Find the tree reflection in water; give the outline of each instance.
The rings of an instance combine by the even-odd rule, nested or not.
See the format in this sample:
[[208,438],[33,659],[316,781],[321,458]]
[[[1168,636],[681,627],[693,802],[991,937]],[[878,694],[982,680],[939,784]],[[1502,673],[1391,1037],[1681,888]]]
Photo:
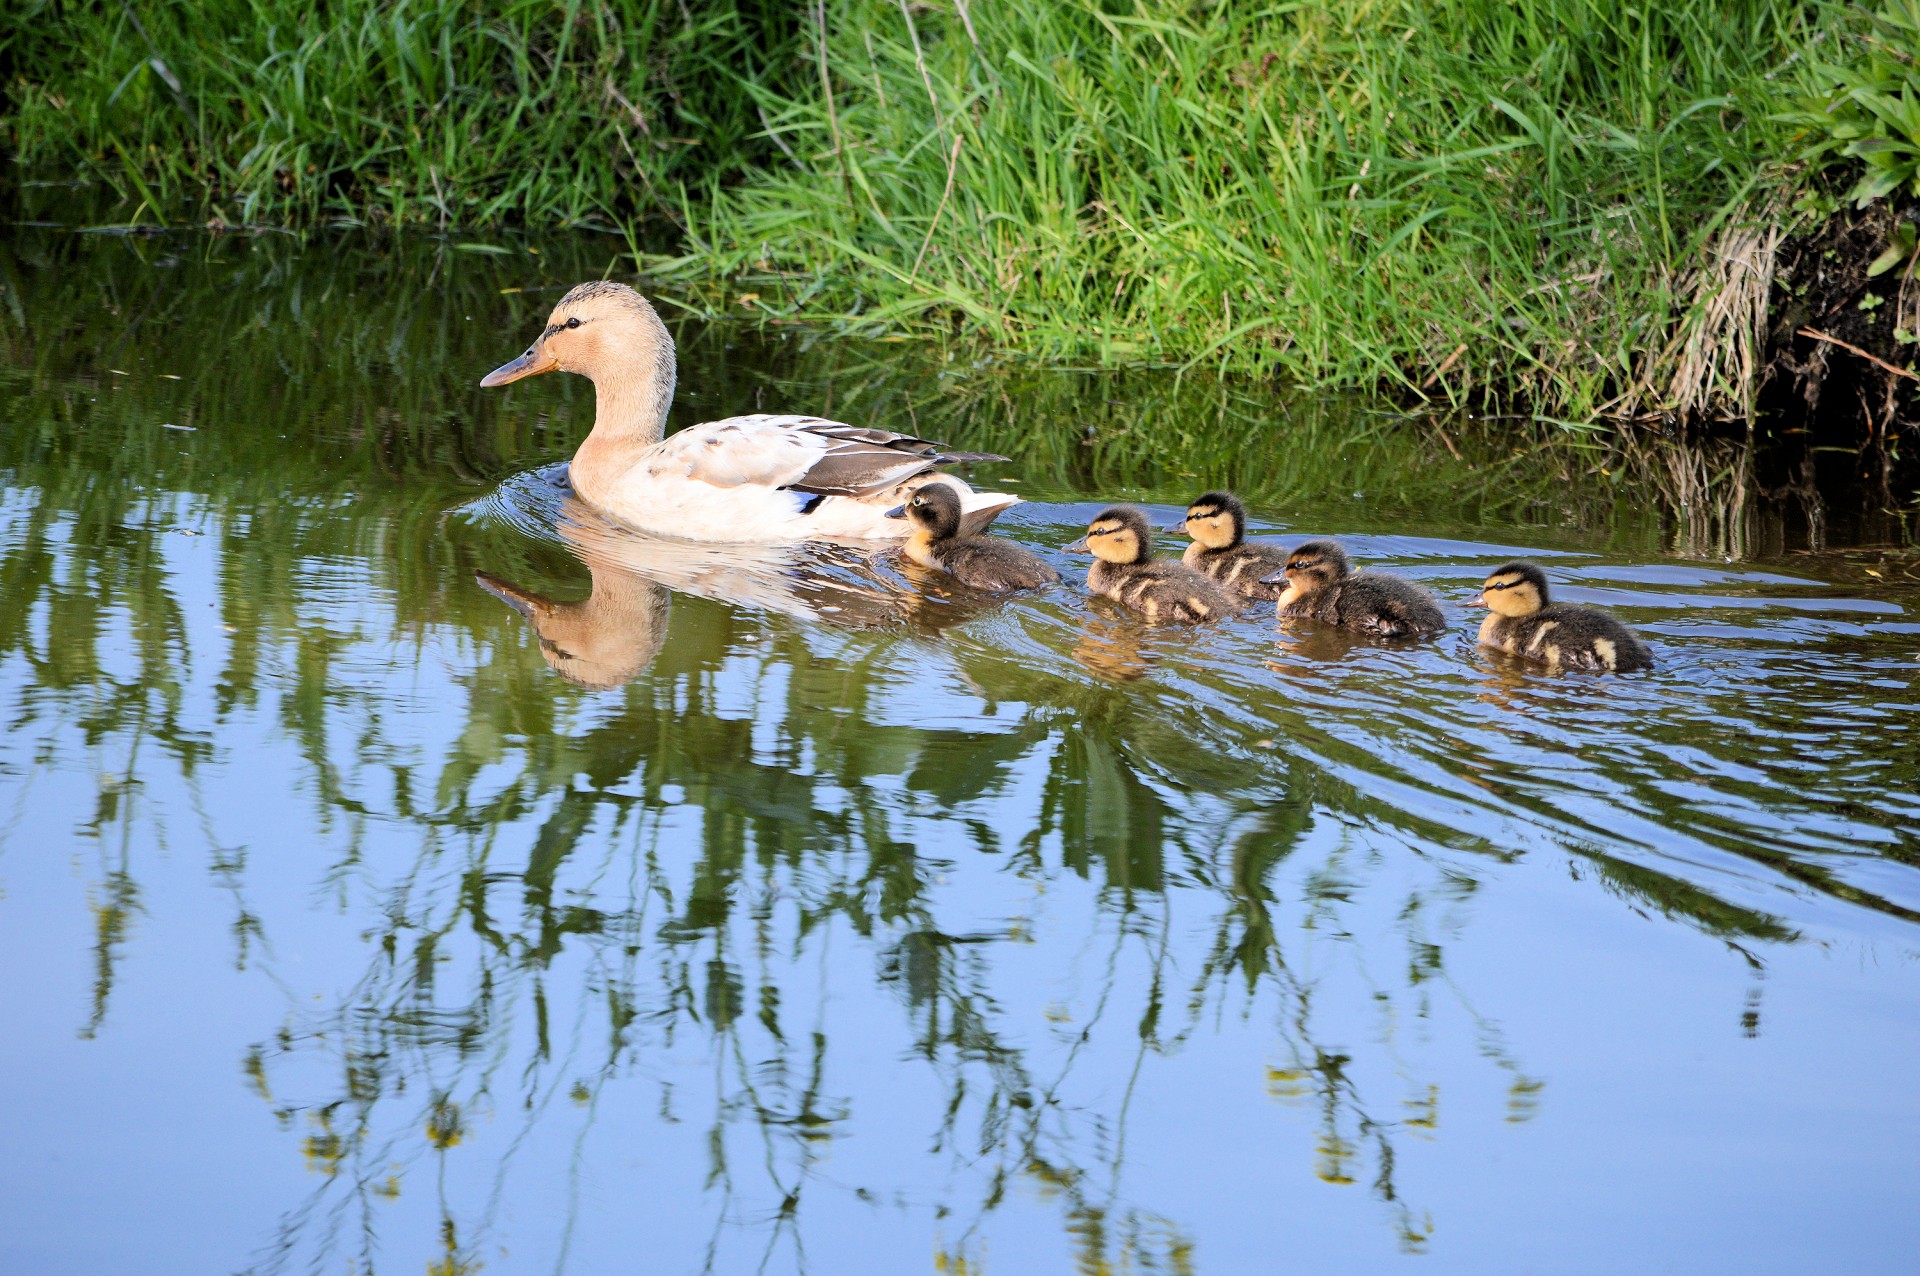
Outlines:
[[[1182,1270],[1192,1239],[1125,1190],[1132,1079],[1115,1105],[1078,1093],[1076,1074],[1088,1054],[1127,1053],[1133,1078],[1227,1012],[1271,1019],[1286,1054],[1267,1071],[1276,1098],[1305,1098],[1321,1127],[1319,1175],[1332,1184],[1367,1181],[1411,1249],[1429,1224],[1394,1188],[1394,1139],[1435,1126],[1438,1086],[1404,1067],[1405,1113],[1380,1116],[1349,1068],[1352,1047],[1325,1041],[1315,1026],[1317,947],[1353,942],[1343,920],[1352,847],[1341,837],[1308,882],[1306,926],[1275,926],[1272,875],[1315,826],[1315,771],[1282,755],[1280,790],[1222,754],[1201,750],[1155,706],[1059,667],[991,667],[977,650],[950,649],[962,681],[1000,688],[993,731],[900,720],[901,705],[934,701],[900,673],[928,631],[906,610],[846,614],[880,635],[864,647],[846,645],[830,626],[792,621],[795,597],[842,594],[829,572],[812,575],[779,612],[683,595],[672,610],[632,553],[623,565],[590,558],[587,601],[569,605],[493,580],[537,633],[539,657],[579,685],[629,682],[579,724],[524,728],[525,682],[542,674],[513,642],[493,644],[473,672],[462,737],[437,770],[404,786],[433,798],[403,812],[421,843],[403,869],[354,822],[336,872],[376,925],[367,972],[333,1007],[298,1010],[245,1066],[321,1176],[310,1199],[286,1218],[269,1270],[347,1252],[371,1264],[382,1203],[426,1174],[439,1188],[445,1271],[471,1268],[489,1248],[516,1154],[578,1110],[576,1173],[608,1092],[653,1084],[660,1120],[704,1123],[715,1269],[744,1225],[803,1262],[805,1203],[823,1191],[874,1193],[822,1174],[823,1157],[861,1105],[873,1064],[834,1063],[847,1036],[831,1009],[850,994],[831,953],[852,940],[904,1006],[917,1058],[947,1096],[906,1139],[924,1142],[957,1192],[933,1201],[956,1264],[1017,1182],[1053,1199],[1087,1269],[1147,1264]],[[1067,942],[1051,918],[1020,911],[995,928],[944,922],[941,885],[970,853],[1021,883],[1036,908],[1063,872],[1093,886],[1097,924],[1068,995],[1045,1006],[1049,1030],[1036,1039],[998,969],[1014,949]],[[1424,936],[1425,899],[1398,908],[1414,957],[1405,982],[1371,989],[1405,1016],[1425,1015],[1441,946]],[[337,816],[370,808],[353,781],[374,778],[324,744],[313,769],[336,778],[313,792]],[[450,1157],[490,1159],[492,1188],[478,1197],[445,1189]],[[712,1060],[705,1093],[658,1060],[691,1052]],[[1206,949],[1179,938],[1197,908]],[[1448,876],[1444,892],[1464,897],[1470,877]]]
[[[379,1264],[426,1207],[441,1271],[474,1270],[505,1246],[565,1265],[576,1230],[651,1204],[600,1198],[593,1182],[619,1156],[657,1158],[619,1181],[653,1186],[675,1229],[698,1209],[712,1271],[768,1254],[808,1267],[808,1229],[851,1199],[927,1219],[949,1271],[977,1265],[998,1217],[1045,1200],[1086,1270],[1189,1270],[1196,1241],[1148,1153],[1189,1075],[1259,1087],[1316,1131],[1297,1174],[1372,1196],[1402,1246],[1418,1250],[1437,1221],[1399,1186],[1418,1141],[1490,1134],[1461,1092],[1488,1081],[1520,1122],[1545,1101],[1542,1084],[1450,965],[1489,870],[1550,854],[1632,909],[1719,938],[1743,965],[1837,911],[1912,920],[1904,877],[1856,873],[1851,855],[1870,833],[1896,868],[1914,862],[1913,757],[1877,726],[1899,690],[1823,676],[1834,651],[1866,669],[1883,656],[1868,625],[1791,633],[1673,644],[1680,671],[1710,652],[1717,691],[1544,680],[1440,643],[1398,648],[1244,622],[1176,636],[1085,606],[1071,587],[991,605],[855,551],[741,557],[614,536],[528,464],[563,456],[573,437],[518,401],[486,407],[467,383],[545,306],[491,257],[319,255],[223,242],[196,263],[119,265],[67,237],[0,250],[0,270],[40,323],[6,322],[14,429],[0,434],[0,670],[10,731],[0,762],[30,785],[76,773],[92,782],[93,991],[75,1023],[105,1036],[127,941],[165,861],[200,851],[223,901],[236,964],[286,991],[285,1021],[262,1024],[241,1069],[317,1176],[257,1263],[264,1271]],[[1203,471],[1273,509],[1309,509],[1330,468],[1388,512],[1437,503],[1519,523],[1589,518],[1561,454],[1469,442],[1457,467],[1420,432],[1388,419],[1173,378],[1048,376],[993,368],[959,380],[844,343],[782,343],[761,361],[693,328],[681,343],[709,397],[681,417],[797,401],[1012,455],[1041,503],[1006,518],[1044,550],[1084,527],[1083,493],[1129,492],[1178,506]],[[361,936],[319,986],[287,958],[319,916]],[[1778,742],[1797,716],[1846,723],[1815,786]],[[1729,629],[1761,587],[1737,582],[1687,603]],[[513,1209],[567,1171],[555,1235]],[[181,349],[227,351],[223,364],[180,365]],[[273,885],[291,863],[313,894]],[[1763,911],[1785,884],[1794,920]],[[1439,565],[1464,587],[1481,561]],[[257,808],[269,835],[232,832]]]

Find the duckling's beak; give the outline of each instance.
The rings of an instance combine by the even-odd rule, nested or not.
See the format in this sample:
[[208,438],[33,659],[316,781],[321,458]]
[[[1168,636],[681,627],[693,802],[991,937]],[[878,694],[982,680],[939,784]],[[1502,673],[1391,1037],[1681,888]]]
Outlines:
[[884,516],[893,519],[903,519],[907,517],[907,508],[905,504],[894,507],[886,511]]
[[557,367],[557,360],[546,351],[542,342],[536,341],[523,355],[497,368],[485,376],[479,384],[483,387],[497,387],[531,376],[551,371]]
[[533,620],[549,614],[556,608],[551,600],[524,590],[486,572],[476,572],[474,578],[476,583],[506,603],[526,619]]
[[1087,538],[1083,537],[1065,547],[1064,552],[1073,553],[1091,553]]
[[1284,569],[1262,577],[1259,581],[1260,584],[1274,584],[1287,583],[1287,573]]
[[1182,521],[1164,528],[1160,530],[1168,534],[1186,534],[1187,530],[1184,518]]

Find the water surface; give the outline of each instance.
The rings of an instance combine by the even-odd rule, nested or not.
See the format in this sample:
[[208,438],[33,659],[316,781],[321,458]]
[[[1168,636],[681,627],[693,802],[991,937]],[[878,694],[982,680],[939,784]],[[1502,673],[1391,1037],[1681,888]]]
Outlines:
[[[1431,583],[1455,627],[1433,643],[1375,644],[1254,614],[1199,633],[1150,630],[1068,588],[996,603],[856,550],[742,554],[633,538],[574,505],[556,474],[592,412],[589,386],[557,376],[483,393],[476,378],[524,346],[562,286],[602,272],[615,249],[589,240],[483,253],[448,243],[120,237],[18,229],[0,250],[0,711],[0,967],[8,977],[0,1270],[44,1272],[692,1271],[1909,1270],[1918,1243],[1920,771],[1920,565],[1875,522],[1748,498],[1678,510],[1607,454],[1189,376],[1018,371],[824,334],[683,321],[680,424],[739,411],[797,409],[886,424],[1015,458],[978,475],[1028,496],[1000,524],[1080,578],[1063,547],[1110,498],[1144,501],[1163,524],[1216,482],[1248,495],[1262,536],[1342,535],[1360,558]],[[1518,552],[1643,629],[1661,662],[1644,677],[1554,676],[1474,650],[1472,585]]]

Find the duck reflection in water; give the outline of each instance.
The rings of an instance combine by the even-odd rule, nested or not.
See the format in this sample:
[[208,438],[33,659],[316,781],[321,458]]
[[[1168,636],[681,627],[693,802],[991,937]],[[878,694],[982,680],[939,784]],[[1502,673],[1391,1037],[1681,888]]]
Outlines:
[[907,628],[928,633],[969,618],[978,608],[930,600],[919,592],[881,579],[859,553],[836,546],[738,545],[674,540],[635,532],[612,523],[571,496],[551,515],[551,529],[590,573],[587,597],[565,603],[483,570],[475,574],[476,582],[528,620],[547,665],[571,683],[597,691],[618,687],[641,675],[659,655],[666,638],[672,598],[676,593],[848,628]]
[[670,591],[635,573],[603,567],[592,571],[591,593],[583,601],[561,603],[484,572],[475,573],[476,582],[520,613],[530,624],[547,665],[567,681],[591,690],[617,688],[642,673],[656,658],[665,640],[670,606]]
[[1405,639],[1397,639],[1296,617],[1282,617],[1275,646],[1278,658],[1265,662],[1269,668],[1284,674],[1299,675],[1306,672],[1306,666],[1341,664],[1368,657],[1371,653],[1397,653],[1407,651],[1408,644]]
[[1128,682],[1140,680],[1154,667],[1157,659],[1142,640],[1147,636],[1140,624],[1131,620],[1090,615],[1071,653],[1074,660],[1102,679],[1111,682]]

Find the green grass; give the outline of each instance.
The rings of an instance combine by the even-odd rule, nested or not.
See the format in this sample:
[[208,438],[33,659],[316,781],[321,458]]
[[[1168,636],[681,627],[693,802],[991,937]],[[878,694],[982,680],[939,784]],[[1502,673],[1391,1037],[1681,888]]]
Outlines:
[[509,221],[611,224],[644,214],[671,215],[675,186],[687,173],[728,179],[778,153],[735,77],[777,84],[799,36],[784,6],[743,1],[701,5],[697,19],[672,0],[606,6],[521,0],[482,7],[441,0],[301,5],[279,0],[230,0],[206,5],[42,5],[0,22],[0,52],[11,66],[7,126],[18,152],[29,163],[90,169],[158,221],[190,216],[244,223],[340,222],[473,227]]
[[1163,361],[1280,371],[1297,381],[1512,400],[1577,420],[1602,414],[1641,382],[1681,314],[1681,291],[1711,236],[1757,206],[1768,162],[1789,149],[1759,90],[1784,57],[1795,7],[1764,0],[1644,7],[1562,0],[1129,7],[1077,2],[975,10],[920,14],[875,0],[840,5],[827,47],[836,111],[814,97],[767,106],[805,163],[733,188],[714,185],[689,219],[689,252],[659,268],[696,275],[765,273],[789,281],[787,305],[802,315],[855,313],[874,325],[963,323],[1001,343],[1052,358]]
[[[1169,364],[1281,375],[1303,385],[1372,387],[1575,422],[1744,406],[1751,374],[1726,376],[1696,399],[1670,388],[1679,343],[1706,299],[1722,236],[1786,215],[1800,157],[1829,127],[1804,105],[1819,88],[1806,48],[1859,57],[1827,37],[1844,11],[1782,0],[1628,6],[1597,0],[1345,0],[1276,4],[835,0],[830,5],[510,4],[479,12],[446,0],[311,7],[256,0],[199,15],[178,7],[47,8],[6,28],[13,144],[27,164],[96,171],[145,216],[312,224],[335,220],[468,228],[506,222],[623,225],[646,270],[762,313],[972,342],[1055,362]],[[1857,162],[1829,146],[1818,163]]]
[[[1810,140],[1804,157],[1819,167],[1844,167],[1856,160],[1861,174],[1846,195],[1860,208],[1881,197],[1920,197],[1920,0],[1889,0],[1875,14],[1832,6],[1825,39],[1799,75],[1807,93],[1783,118],[1804,128]],[[1896,228],[1884,253],[1868,267],[1871,276],[1917,260],[1914,223],[1903,220]]]

